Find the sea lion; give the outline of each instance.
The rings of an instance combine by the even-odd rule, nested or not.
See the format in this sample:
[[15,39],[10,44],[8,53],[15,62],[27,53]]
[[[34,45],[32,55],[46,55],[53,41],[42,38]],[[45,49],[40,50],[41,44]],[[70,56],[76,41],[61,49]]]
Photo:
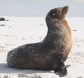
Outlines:
[[18,47],[8,52],[7,58],[7,62],[10,67],[19,68],[29,69],[44,70],[55,70],[53,71],[61,77],[65,76],[66,74],[67,76],[67,70],[65,65],[64,62],[66,60],[69,53],[71,49],[72,44],[71,31],[69,26],[68,25],[66,19],[65,21],[65,16],[68,10],[68,6],[63,6],[65,7],[61,7],[55,8],[49,11],[47,15],[46,16],[46,23],[48,28],[48,32],[46,36],[43,40],[42,42],[30,44],[26,44]]

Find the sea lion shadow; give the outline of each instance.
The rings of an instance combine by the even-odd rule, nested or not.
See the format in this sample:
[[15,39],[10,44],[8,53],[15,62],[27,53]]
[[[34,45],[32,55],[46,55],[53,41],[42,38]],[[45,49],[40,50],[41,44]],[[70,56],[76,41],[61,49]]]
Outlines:
[[[12,73],[24,73],[28,74],[39,73],[52,73],[52,70],[44,70],[46,71],[40,70],[35,70],[25,69],[21,69],[13,68],[9,67],[6,63],[0,63],[0,73],[9,73],[7,74]],[[66,65],[66,69],[67,68],[71,65]]]
[[40,73],[53,73],[49,70],[44,70],[46,71],[40,70],[35,70],[25,69],[21,69],[13,68],[9,67],[6,63],[0,63],[0,73],[9,73],[7,74],[16,73],[23,73],[27,74]]

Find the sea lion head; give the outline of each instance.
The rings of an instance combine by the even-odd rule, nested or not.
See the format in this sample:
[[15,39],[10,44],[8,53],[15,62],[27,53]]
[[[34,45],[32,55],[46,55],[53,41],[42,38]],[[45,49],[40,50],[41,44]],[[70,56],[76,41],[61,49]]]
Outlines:
[[49,11],[49,14],[48,12],[47,17],[51,17],[49,18],[54,19],[63,20],[61,19],[65,18],[65,16],[68,10],[68,6],[63,6],[65,7],[61,7],[55,8]]

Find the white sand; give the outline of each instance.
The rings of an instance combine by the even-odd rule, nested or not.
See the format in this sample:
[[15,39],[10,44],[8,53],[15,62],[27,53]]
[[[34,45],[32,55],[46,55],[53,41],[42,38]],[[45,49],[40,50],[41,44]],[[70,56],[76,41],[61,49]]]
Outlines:
[[[6,60],[7,52],[12,49],[23,44],[30,43],[34,43],[44,40],[42,39],[46,36],[47,32],[47,29],[44,18],[38,17],[40,18],[35,18],[31,17],[33,18],[17,17],[18,18],[14,17],[10,17],[12,18],[6,17],[10,20],[8,21],[0,22],[0,25],[3,24],[6,26],[0,26],[0,78],[60,78],[59,76],[53,73],[53,71],[42,71],[28,70],[24,70],[9,68],[7,65]],[[73,38],[73,45],[72,50],[66,62],[65,61],[66,65],[71,65],[67,68],[68,70],[68,75],[62,78],[84,78],[84,33],[83,35],[84,28],[83,30],[84,23],[83,25],[84,18],[69,18],[71,17],[67,18],[68,21],[71,28],[72,28]],[[74,31],[75,30],[77,31]]]

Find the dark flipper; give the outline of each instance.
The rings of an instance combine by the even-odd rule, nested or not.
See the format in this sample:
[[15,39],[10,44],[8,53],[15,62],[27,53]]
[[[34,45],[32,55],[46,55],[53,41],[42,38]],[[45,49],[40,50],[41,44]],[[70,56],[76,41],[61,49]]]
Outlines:
[[57,61],[56,59],[56,63],[53,64],[54,73],[55,73],[61,77],[68,75],[67,74],[67,70],[65,65],[61,56],[58,56]]

